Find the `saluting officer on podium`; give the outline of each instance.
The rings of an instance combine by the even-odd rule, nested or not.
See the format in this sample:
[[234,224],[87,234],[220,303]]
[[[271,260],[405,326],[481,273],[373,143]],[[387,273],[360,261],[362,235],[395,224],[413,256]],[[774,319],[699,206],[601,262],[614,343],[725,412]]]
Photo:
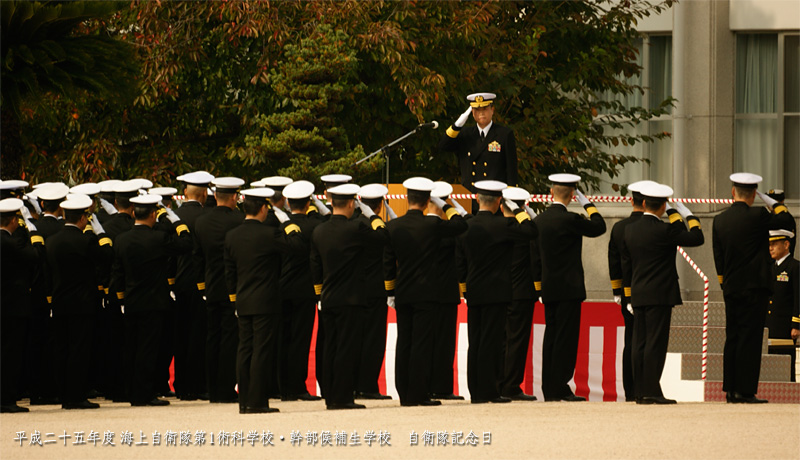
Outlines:
[[[467,96],[470,106],[447,130],[438,144],[438,150],[457,153],[462,184],[475,194],[475,182],[483,180],[497,180],[513,186],[518,183],[516,144],[514,133],[510,128],[493,122],[495,93],[475,93]],[[471,113],[477,124],[474,126],[464,127]]]
[[[635,396],[637,404],[676,404],[675,400],[665,398],[660,387],[660,380],[666,359],[672,308],[682,303],[675,260],[677,246],[692,247],[703,245],[704,239],[699,220],[680,202],[674,204],[675,210],[665,201],[673,194],[673,189],[663,184],[649,183],[640,188],[645,210],[642,217],[626,226],[623,240],[622,257],[623,280],[626,297],[630,298],[634,318],[632,355]],[[670,224],[659,220],[666,211]]]

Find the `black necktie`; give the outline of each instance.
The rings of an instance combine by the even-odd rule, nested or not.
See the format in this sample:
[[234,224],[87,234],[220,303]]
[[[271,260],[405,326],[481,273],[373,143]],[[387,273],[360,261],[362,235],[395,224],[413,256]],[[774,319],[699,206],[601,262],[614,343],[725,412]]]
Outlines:
[[482,141],[485,140],[485,132],[481,131],[480,134],[481,135],[481,139]]

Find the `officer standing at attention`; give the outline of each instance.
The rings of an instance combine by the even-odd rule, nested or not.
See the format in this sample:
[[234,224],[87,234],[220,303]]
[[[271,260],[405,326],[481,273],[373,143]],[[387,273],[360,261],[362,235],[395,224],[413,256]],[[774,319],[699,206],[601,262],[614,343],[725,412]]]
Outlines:
[[160,335],[162,331],[164,311],[168,308],[170,287],[167,281],[168,257],[188,252],[193,248],[187,226],[181,222],[175,213],[167,208],[166,217],[172,224],[169,232],[154,229],[157,221],[157,207],[161,200],[159,195],[142,195],[129,199],[134,206],[135,223],[132,229],[118,236],[114,243],[115,256],[111,288],[122,304],[125,324],[125,358],[130,401],[132,406],[165,406],[170,402],[157,398],[155,382]]
[[238,403],[238,397],[235,391],[236,377],[236,361],[238,342],[238,326],[233,304],[230,302],[228,289],[226,285],[223,259],[225,237],[228,232],[242,223],[244,216],[237,208],[238,189],[245,183],[243,179],[232,177],[223,177],[214,179],[216,206],[198,218],[195,225],[196,241],[194,250],[196,258],[204,261],[205,273],[205,284],[203,288],[207,306],[207,340],[206,357],[207,381],[211,403]]
[[[364,405],[354,403],[355,374],[358,345],[360,338],[356,336],[359,310],[367,305],[366,296],[360,285],[364,278],[365,262],[363,255],[366,245],[373,242],[386,244],[388,237],[384,223],[368,206],[354,200],[360,188],[354,184],[344,184],[328,190],[333,206],[331,219],[317,226],[312,236],[310,260],[310,269],[315,285],[315,292],[321,295],[321,319],[325,331],[323,388],[327,409],[362,409]],[[350,220],[357,205],[370,220],[368,224],[358,218]]]
[[[289,247],[280,229],[263,224],[270,207],[268,200],[275,193],[270,187],[243,190],[245,218],[244,223],[226,233],[224,251],[225,277],[230,301],[234,305],[238,322],[239,342],[237,356],[237,378],[239,394],[239,414],[270,413],[279,411],[269,407],[269,385],[277,368],[277,344],[281,326],[281,294],[280,279],[283,261]],[[284,232],[289,235],[300,232],[299,227],[290,223],[284,227]],[[274,209],[276,217],[280,222],[288,222],[288,216],[279,209]]]
[[[430,400],[432,368],[447,364],[434,361],[434,346],[440,314],[439,310],[447,306],[448,295],[447,287],[437,284],[440,279],[437,272],[439,252],[443,250],[441,242],[444,238],[457,236],[467,230],[467,225],[462,216],[442,199],[429,195],[435,186],[433,181],[419,176],[405,180],[403,186],[407,189],[408,211],[404,216],[391,220],[387,225],[391,243],[386,249],[384,259],[384,270],[390,294],[394,296],[397,315],[396,376],[396,386],[402,406],[424,406],[441,405],[440,401]],[[444,211],[447,220],[425,215],[430,201]]]
[[780,349],[769,353],[784,354],[791,356],[791,381],[796,382],[796,342],[800,335],[800,263],[792,257],[790,250],[792,239],[796,237],[789,229],[770,230],[770,238],[769,245],[770,255],[775,262],[772,267],[773,292],[766,321],[770,339],[792,339],[792,345],[786,349]]
[[[582,261],[582,237],[597,237],[606,232],[606,224],[596,208],[576,187],[581,178],[573,174],[553,174],[548,177],[552,183],[551,192],[554,202],[534,220],[540,232],[533,256],[534,280],[541,279],[542,297],[545,308],[546,325],[543,342],[542,361],[542,388],[546,401],[586,401],[583,397],[574,395],[568,384],[574,373],[577,354],[580,326],[581,304],[586,297]],[[589,215],[589,219],[579,214],[566,210],[574,195]]]
[[640,219],[644,212],[643,197],[639,190],[646,184],[656,184],[652,181],[646,180],[629,184],[628,189],[631,193],[631,202],[633,210],[630,216],[614,224],[610,236],[608,250],[608,263],[612,289],[615,302],[621,306],[621,312],[624,322],[624,344],[622,356],[622,369],[623,385],[626,401],[635,401],[634,379],[632,369],[632,346],[634,319],[630,302],[630,297],[625,295],[623,287],[622,256],[621,258],[625,229],[628,225]]
[[[723,292],[726,314],[726,338],[723,361],[723,390],[729,403],[767,403],[766,399],[755,398],[760,370],[762,338],[769,298],[773,284],[771,272],[772,261],[769,256],[769,230],[784,228],[793,220],[786,207],[756,190],[762,178],[752,173],[734,173],[729,177],[733,183],[732,192],[734,202],[730,207],[714,218],[712,233],[714,259],[717,273]],[[772,211],[759,207],[752,207],[757,193]]]
[[[533,277],[531,260],[532,244],[530,240],[522,240],[515,243],[511,269],[512,283],[512,301],[507,309],[506,323],[504,367],[499,383],[502,396],[515,400],[526,401],[536,401],[536,396],[525,394],[521,387],[524,378],[526,363],[531,336],[534,307],[538,297]],[[504,200],[511,200],[519,207],[524,208],[531,194],[522,188],[510,187],[502,191]],[[502,204],[503,215],[508,219],[515,219],[514,213]],[[531,212],[529,216],[534,219],[535,215]]]
[[[483,180],[495,180],[516,186],[518,179],[516,145],[514,133],[510,128],[493,122],[495,93],[475,93],[466,96],[470,106],[447,130],[440,140],[438,146],[439,150],[457,154],[462,184],[475,194],[475,182]],[[471,113],[478,125],[463,128]]]
[[537,229],[524,208],[509,200],[505,200],[505,205],[515,216],[514,222],[498,213],[502,199],[502,192],[507,186],[502,181],[476,181],[477,198],[480,208],[477,214],[467,221],[468,228],[461,238],[459,246],[463,256],[459,258],[459,280],[466,283],[465,297],[468,305],[468,334],[469,340],[467,378],[472,403],[507,403],[512,399],[501,396],[498,382],[503,374],[506,315],[513,298],[513,289],[511,269],[515,244],[520,241],[531,241],[538,235]]
[[31,303],[31,290],[35,272],[41,258],[45,257],[43,240],[32,223],[26,222],[30,233],[29,238],[23,239],[12,236],[20,225],[19,211],[24,207],[22,200],[15,198],[0,199],[0,274],[2,278],[2,289],[0,289],[0,354],[0,413],[14,413],[29,412],[29,409],[16,405],[21,395],[22,372],[23,364],[22,359],[24,354],[19,351],[24,349],[26,342],[26,333]]
[[[675,260],[678,245],[685,247],[695,247],[703,244],[704,239],[699,220],[681,203],[674,203],[675,209],[670,208],[666,201],[674,191],[668,186],[656,183],[643,185],[639,191],[643,195],[645,211],[641,218],[629,224],[625,229],[622,251],[623,283],[634,311],[634,332],[632,356],[636,404],[676,404],[675,400],[664,398],[660,384],[660,380],[666,358],[672,307],[682,303]],[[671,223],[659,220],[665,211]],[[688,223],[688,231],[683,219]]]
[[[283,191],[283,195],[288,201],[291,212],[290,217],[291,223],[300,227],[300,232],[296,235],[301,243],[286,255],[281,276],[282,308],[282,323],[279,348],[279,369],[281,401],[318,401],[322,397],[309,394],[307,385],[309,353],[315,320],[317,298],[309,269],[310,249],[310,240],[314,230],[322,221],[319,212],[310,212],[310,200],[314,192],[314,185],[310,182],[302,180],[286,186]],[[323,359],[317,354],[320,364]]]
[[91,388],[89,382],[92,361],[85,358],[92,353],[95,324],[100,307],[100,299],[103,292],[98,290],[99,280],[98,275],[109,270],[113,259],[112,243],[95,216],[91,232],[83,233],[89,222],[88,211],[95,203],[86,195],[74,194],[60,204],[63,210],[65,225],[61,231],[51,237],[47,244],[47,254],[53,285],[53,316],[57,323],[57,343],[62,409],[92,409],[100,406],[86,399]]
[[[188,401],[207,398],[206,365],[207,311],[201,288],[205,289],[204,274],[205,261],[196,259],[192,253],[177,256],[177,270],[174,288],[176,304],[174,386],[179,399]],[[176,177],[184,185],[185,201],[174,211],[187,226],[194,246],[198,244],[195,229],[196,222],[208,209],[204,207],[207,197],[207,187],[215,177],[206,171],[196,171]]]

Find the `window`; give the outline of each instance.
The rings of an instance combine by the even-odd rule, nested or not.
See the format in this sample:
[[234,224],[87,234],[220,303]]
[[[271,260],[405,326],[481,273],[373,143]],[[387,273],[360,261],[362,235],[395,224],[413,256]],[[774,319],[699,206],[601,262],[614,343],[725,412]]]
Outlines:
[[[645,94],[636,93],[626,96],[623,101],[627,107],[641,106],[645,108],[657,108],[663,100],[671,97],[672,81],[672,37],[668,35],[651,35],[638,42],[638,64],[643,67],[641,74],[630,79],[630,83],[645,87]],[[603,177],[600,192],[614,194],[611,183],[627,184],[646,179],[668,184],[672,182],[672,141],[670,137],[650,143],[637,143],[633,146],[619,146],[609,150],[609,153],[635,156],[650,161],[625,165],[616,178]],[[645,134],[650,135],[662,132],[672,132],[672,117],[671,112],[634,127],[625,128],[623,132],[634,134]],[[614,97],[610,93],[605,98]]]
[[777,188],[785,189],[787,198],[800,198],[800,80],[800,34],[738,34],[736,46],[736,101],[734,153],[734,170],[752,172],[763,176],[763,189]]

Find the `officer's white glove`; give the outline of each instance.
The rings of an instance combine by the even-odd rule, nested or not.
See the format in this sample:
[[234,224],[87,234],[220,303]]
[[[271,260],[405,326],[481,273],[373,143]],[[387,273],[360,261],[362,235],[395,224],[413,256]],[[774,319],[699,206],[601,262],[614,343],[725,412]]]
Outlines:
[[758,195],[767,206],[770,210],[774,207],[774,205],[778,203],[777,200],[775,200],[758,190],[756,192]]
[[622,297],[618,295],[614,295],[614,301],[616,304],[621,305],[622,303]]
[[457,200],[451,198],[451,202],[453,206],[459,214],[459,215],[463,217],[467,214],[466,210],[463,207]]
[[631,315],[634,315],[634,311],[632,305],[629,303],[627,303],[626,306],[627,309]]
[[169,208],[164,205],[163,201],[159,202],[163,208],[166,212],[168,220],[172,223],[174,223],[180,220],[176,213]]
[[320,311],[322,310],[322,306],[321,301],[318,301],[316,307],[317,305],[317,310]]
[[175,301],[177,300],[174,291],[170,291],[170,296],[174,302]]
[[26,195],[25,198],[31,205],[33,207],[37,214],[41,214],[42,212],[41,208],[39,205],[38,201],[34,198]]
[[387,299],[387,305],[392,308],[396,308],[395,300],[395,296],[388,296]]
[[504,199],[504,203],[505,205],[510,211],[515,212],[519,207],[513,200],[505,199]]
[[446,205],[445,201],[438,197],[433,197],[433,195],[430,199],[432,203],[436,206],[441,209]]
[[665,210],[668,210],[673,209],[673,208],[668,201],[667,203],[666,201],[666,205]]
[[685,221],[692,213],[682,202],[675,202],[674,207],[682,217],[683,217]]
[[99,220],[95,214],[93,213],[90,218],[91,222],[91,228],[94,234],[97,235],[104,233],[104,229],[99,221]]
[[113,205],[106,200],[102,198],[99,199],[101,207],[105,210],[107,214],[112,215],[117,213],[118,211]]
[[282,210],[278,208],[274,207],[273,206],[273,211],[275,214],[280,223],[282,223],[286,222],[290,220],[287,214]]
[[374,211],[368,206],[363,203],[359,200],[357,198],[356,203],[360,210],[361,210],[362,214],[368,218],[370,218],[375,215]]
[[583,206],[590,204],[591,204],[589,200],[586,197],[580,190],[576,189],[575,194],[577,200],[580,205]]
[[23,206],[24,207],[20,208],[20,212],[23,218],[26,222],[30,220],[32,220],[32,215],[31,215],[29,210],[27,207]]
[[454,122],[454,126],[460,128],[464,126],[470,115],[472,111],[472,107],[470,106],[465,112],[461,114],[459,118]]
[[24,218],[25,224],[29,232],[33,232],[38,230],[37,229],[35,225],[34,225],[32,221],[26,218],[25,220]]
[[390,206],[388,202],[388,200],[384,200],[384,206],[386,210],[388,216],[390,220],[396,219],[398,217],[395,212]]
[[524,208],[525,210],[531,219],[535,219],[537,215],[526,203],[524,206]]
[[120,305],[121,313],[123,314],[125,313],[125,309],[124,305]]
[[320,214],[324,216],[330,214],[330,209],[315,196],[317,195],[312,194],[311,196],[313,204],[318,210]]
[[539,297],[538,299],[539,303],[543,305],[544,304],[542,298],[543,297]]

